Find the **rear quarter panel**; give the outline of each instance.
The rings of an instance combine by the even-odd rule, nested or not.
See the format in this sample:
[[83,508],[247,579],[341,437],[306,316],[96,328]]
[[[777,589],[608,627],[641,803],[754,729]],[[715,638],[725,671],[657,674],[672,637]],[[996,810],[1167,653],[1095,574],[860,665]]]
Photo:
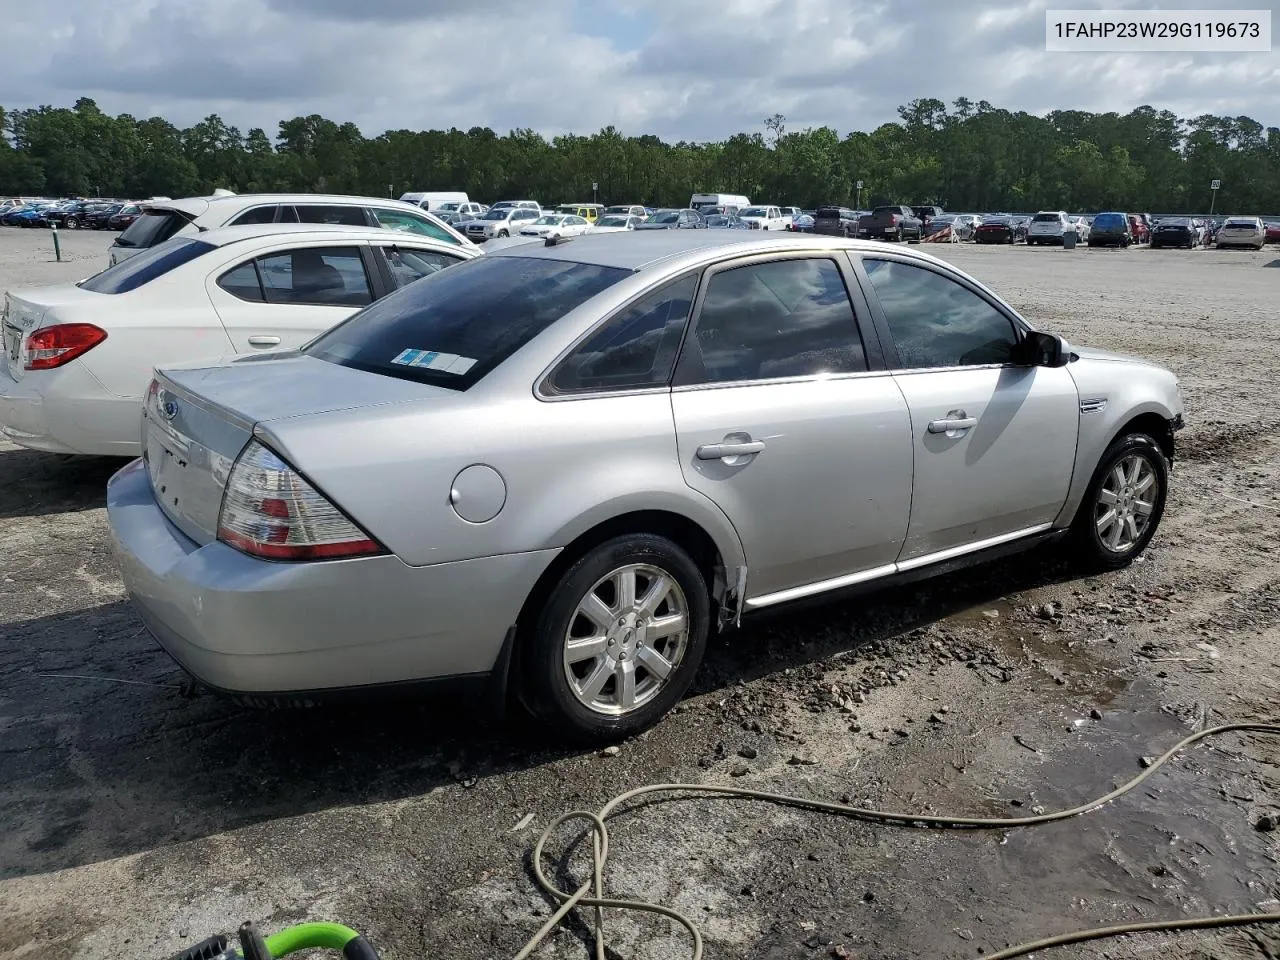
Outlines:
[[[696,522],[716,541],[727,566],[742,564],[741,546],[728,519],[708,500],[687,487],[678,463],[669,394],[664,392],[552,401],[538,400],[532,393],[484,400],[461,393],[453,402],[412,403],[259,424],[259,433],[376,538],[411,566],[562,547],[600,523],[637,510],[667,510]],[[503,477],[507,498],[496,518],[483,523],[465,522],[452,508],[449,495],[457,474],[472,464],[489,465]]]

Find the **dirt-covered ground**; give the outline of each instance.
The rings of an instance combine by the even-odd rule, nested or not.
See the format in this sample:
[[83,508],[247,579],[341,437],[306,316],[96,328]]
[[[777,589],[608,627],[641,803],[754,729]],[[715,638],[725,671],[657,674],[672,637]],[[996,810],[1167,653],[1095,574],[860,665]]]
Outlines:
[[[1134,353],[1171,365],[1181,377],[1188,415],[1163,528],[1142,560],[1121,573],[1081,580],[1048,551],[849,602],[784,613],[714,642],[694,695],[660,726],[614,755],[549,749],[529,730],[484,724],[464,704],[407,702],[261,714],[188,690],[124,601],[108,546],[102,489],[116,462],[66,459],[0,446],[0,956],[38,958],[161,958],[250,917],[269,930],[302,918],[339,919],[363,929],[388,957],[474,960],[511,956],[553,908],[531,880],[529,849],[553,817],[651,781],[726,783],[902,810],[1008,817],[1069,806],[1108,791],[1197,725],[1280,718],[1280,252],[1037,250],[944,245],[932,248],[996,288],[1035,321],[1075,342]],[[1280,814],[1280,742],[1230,734],[1190,750],[1128,797],[1084,818],[1026,830],[981,833],[893,828],[744,802],[686,800],[650,805],[615,820],[608,883],[613,895],[662,901],[697,918],[711,958],[963,958],[1050,933],[1116,922],[1280,909],[1280,832],[1262,830]],[[103,265],[109,234],[63,234],[65,263],[53,263],[48,233],[0,229],[0,287],[78,279]],[[1269,958],[1280,956],[1280,929],[1139,937],[1061,951],[1068,957]],[[664,920],[606,914],[617,957],[687,957],[686,934]],[[572,926],[541,948],[540,957],[586,957],[583,926]],[[560,869],[583,876],[581,852]]]

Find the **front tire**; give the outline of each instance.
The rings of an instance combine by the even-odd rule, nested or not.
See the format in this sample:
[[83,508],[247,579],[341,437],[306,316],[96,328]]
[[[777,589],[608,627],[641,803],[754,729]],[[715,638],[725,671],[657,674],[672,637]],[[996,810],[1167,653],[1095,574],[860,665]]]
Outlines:
[[538,718],[573,740],[596,743],[613,741],[634,735],[655,724],[685,695],[703,655],[710,626],[710,598],[704,576],[685,550],[667,538],[650,534],[630,534],[611,539],[586,553],[564,572],[544,604],[521,651],[526,704]]
[[497,238],[509,238],[509,232],[504,229],[497,232]]
[[1168,463],[1158,443],[1148,434],[1134,433],[1117,438],[1103,455],[1074,519],[1071,534],[1075,558],[1087,569],[1098,571],[1115,570],[1126,566],[1145,549],[1156,532],[1164,511],[1168,492]]
[[68,229],[78,229],[80,225],[78,218],[72,216],[67,218],[65,225]]

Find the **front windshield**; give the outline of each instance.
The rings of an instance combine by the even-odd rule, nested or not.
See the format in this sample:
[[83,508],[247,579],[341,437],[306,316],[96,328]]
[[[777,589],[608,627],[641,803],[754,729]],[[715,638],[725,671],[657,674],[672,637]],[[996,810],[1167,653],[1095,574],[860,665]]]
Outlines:
[[514,210],[511,208],[493,208],[479,218],[483,220],[506,220]]
[[564,221],[565,217],[562,215],[547,215],[539,218],[535,221],[535,225],[559,225]]
[[677,222],[679,219],[679,213],[674,211],[670,212],[658,213],[648,218],[646,222],[663,224]]
[[627,224],[627,218],[622,216],[605,216],[598,221],[598,225],[603,226],[625,227]]
[[630,206],[622,205],[607,208],[605,212],[607,214],[623,215],[630,214],[632,209]]
[[448,202],[440,205],[437,209],[440,211],[444,211],[448,212],[457,211],[461,205],[459,202]]
[[749,207],[740,212],[739,216],[750,217],[763,217],[767,216],[767,212],[766,208],[760,207]]

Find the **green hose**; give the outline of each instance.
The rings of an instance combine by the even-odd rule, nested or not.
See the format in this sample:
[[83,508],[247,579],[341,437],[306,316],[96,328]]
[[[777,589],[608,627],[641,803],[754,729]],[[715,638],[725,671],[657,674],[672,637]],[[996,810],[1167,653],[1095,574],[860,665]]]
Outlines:
[[361,936],[358,932],[341,924],[329,922],[312,922],[295,925],[264,938],[273,958],[279,958],[298,951],[308,949],[325,949],[341,951],[352,941]]

